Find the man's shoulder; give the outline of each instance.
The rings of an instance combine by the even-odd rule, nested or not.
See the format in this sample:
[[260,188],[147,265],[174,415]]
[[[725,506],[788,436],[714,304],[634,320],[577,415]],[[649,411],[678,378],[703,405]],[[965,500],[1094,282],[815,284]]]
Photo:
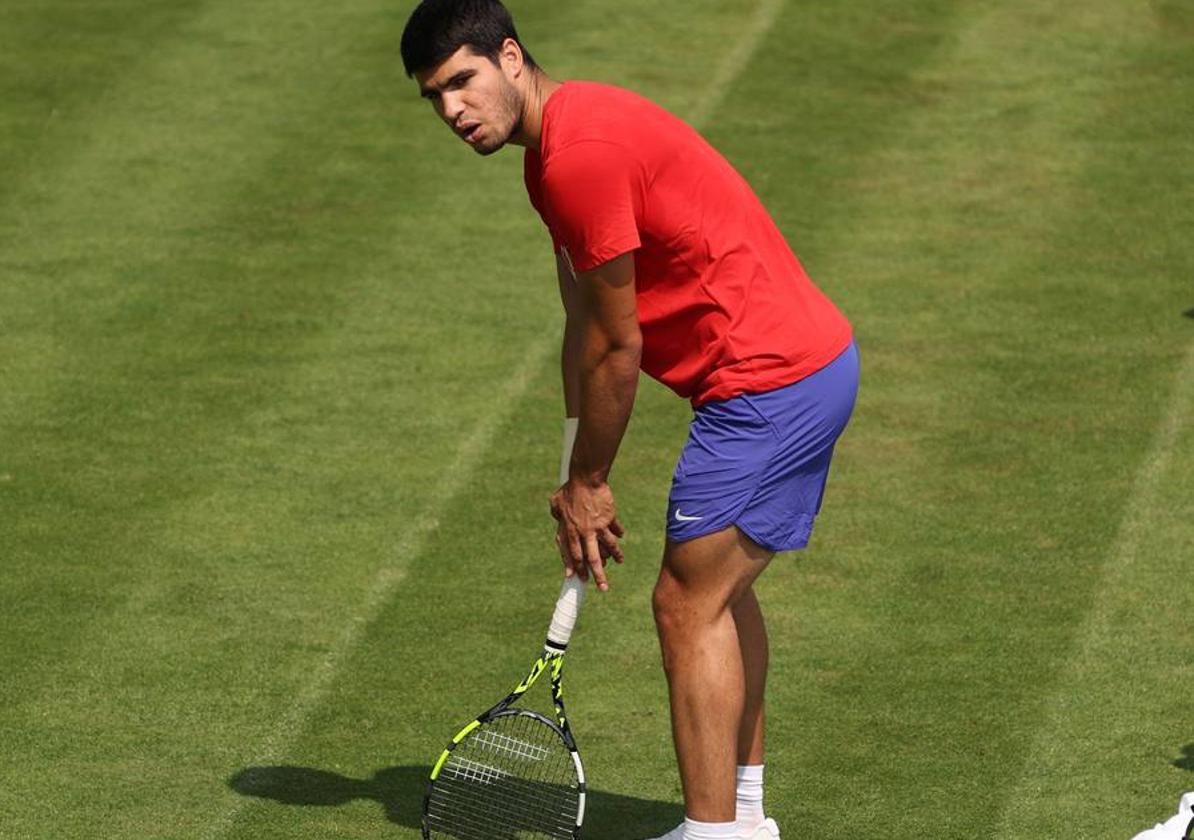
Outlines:
[[585,81],[567,81],[555,95],[561,97],[555,108],[551,108],[550,144],[543,158],[548,159],[557,151],[581,142],[602,142],[618,145],[627,144],[635,129],[641,127],[644,120],[663,117],[666,113],[661,107],[635,92],[605,83]]
[[646,103],[650,104],[650,100],[626,88],[606,83],[586,80],[567,80],[561,87],[564,98],[588,104],[597,103],[631,104]]

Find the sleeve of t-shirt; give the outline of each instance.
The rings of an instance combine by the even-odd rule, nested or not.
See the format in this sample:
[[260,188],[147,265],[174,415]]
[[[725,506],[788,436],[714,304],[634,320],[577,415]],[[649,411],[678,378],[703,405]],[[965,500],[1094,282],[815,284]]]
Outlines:
[[553,251],[558,253],[562,244],[559,240],[545,211],[541,188],[542,167],[538,152],[528,148],[525,153],[524,160],[524,181],[530,203],[542,220],[552,240]]
[[641,176],[638,163],[617,144],[600,141],[581,141],[556,151],[549,160],[544,171],[542,198],[547,219],[557,245],[566,246],[575,271],[587,271],[641,246],[637,218],[641,209],[638,199]]

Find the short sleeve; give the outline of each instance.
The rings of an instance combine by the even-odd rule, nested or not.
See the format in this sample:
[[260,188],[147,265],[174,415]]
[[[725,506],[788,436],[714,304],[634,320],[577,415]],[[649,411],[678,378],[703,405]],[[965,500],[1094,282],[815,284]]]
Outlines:
[[547,162],[543,173],[541,198],[543,213],[557,245],[564,245],[576,271],[587,271],[641,246],[638,221],[641,210],[641,170],[637,161],[620,145],[604,141],[580,141],[555,151]]
[[561,243],[546,214],[544,204],[541,187],[542,173],[542,163],[538,152],[530,148],[526,148],[524,156],[524,181],[529,200],[532,206],[539,215],[550,235],[554,252],[560,252]]

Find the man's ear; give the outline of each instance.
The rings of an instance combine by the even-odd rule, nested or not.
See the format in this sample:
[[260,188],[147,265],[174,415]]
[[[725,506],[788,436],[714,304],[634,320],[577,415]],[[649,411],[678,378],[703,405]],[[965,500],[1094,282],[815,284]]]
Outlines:
[[499,60],[504,70],[513,78],[517,78],[522,72],[525,67],[525,59],[520,45],[512,38],[507,38],[503,43],[500,49]]

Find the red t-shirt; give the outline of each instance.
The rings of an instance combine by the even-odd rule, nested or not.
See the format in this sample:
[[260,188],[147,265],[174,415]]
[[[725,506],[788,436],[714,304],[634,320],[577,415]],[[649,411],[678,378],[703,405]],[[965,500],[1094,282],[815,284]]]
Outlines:
[[549,97],[544,110],[540,150],[527,149],[524,162],[527,193],[549,229],[556,249],[564,248],[576,272],[590,270],[624,253],[634,251],[637,309],[643,340],[642,369],[695,404],[782,387],[812,374],[836,358],[851,343],[851,327],[843,315],[810,280],[751,187],[696,131],[652,102],[623,89],[589,82],[566,82]]

